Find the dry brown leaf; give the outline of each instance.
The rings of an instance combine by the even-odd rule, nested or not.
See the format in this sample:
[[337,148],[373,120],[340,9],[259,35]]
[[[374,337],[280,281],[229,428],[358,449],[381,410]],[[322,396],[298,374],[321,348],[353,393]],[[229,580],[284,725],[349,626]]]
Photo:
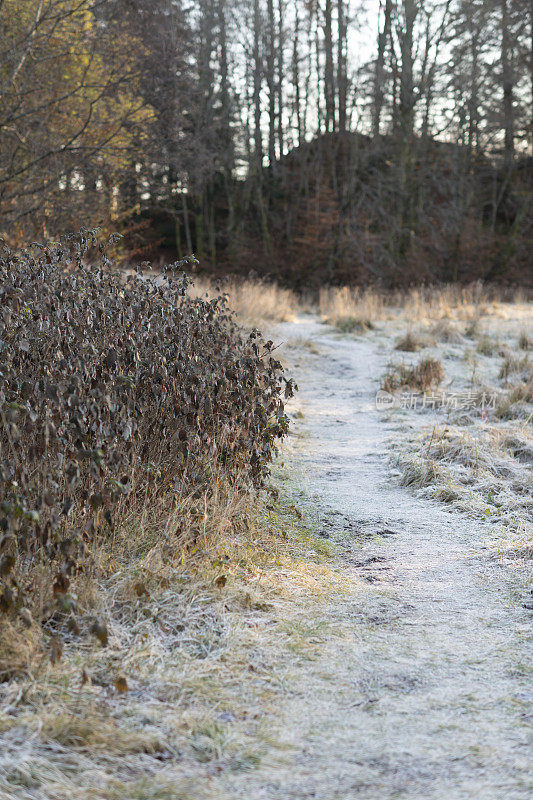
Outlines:
[[51,646],[50,657],[52,664],[58,663],[61,659],[63,652],[63,644],[61,640],[57,636],[53,636],[51,642]]
[[13,555],[5,554],[0,560],[0,577],[4,577],[8,575],[14,567],[15,563],[15,559]]
[[90,628],[90,632],[95,636],[103,647],[107,646],[108,642],[108,633],[107,626],[102,622],[95,618]]

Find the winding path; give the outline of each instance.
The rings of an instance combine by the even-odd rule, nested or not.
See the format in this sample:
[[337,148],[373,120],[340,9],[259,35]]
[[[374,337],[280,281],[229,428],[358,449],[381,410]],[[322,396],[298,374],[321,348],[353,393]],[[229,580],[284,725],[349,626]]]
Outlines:
[[525,800],[533,797],[533,751],[531,745],[531,613],[522,608],[516,590],[516,576],[481,547],[488,528],[431,502],[420,500],[390,480],[386,463],[393,423],[384,423],[373,401],[385,363],[385,353],[369,338],[338,337],[312,318],[283,326],[281,337],[301,341],[296,351],[300,389],[298,403],[303,415],[290,448],[290,457],[304,477],[306,496],[318,498],[325,533],[339,544],[339,568],[348,581],[347,593],[324,608],[324,626],[336,635],[324,634],[319,657],[309,663],[300,663],[287,678],[287,694],[277,722],[278,735],[290,745],[286,755],[234,780],[233,786],[255,800],[317,799],[322,800],[437,800]]

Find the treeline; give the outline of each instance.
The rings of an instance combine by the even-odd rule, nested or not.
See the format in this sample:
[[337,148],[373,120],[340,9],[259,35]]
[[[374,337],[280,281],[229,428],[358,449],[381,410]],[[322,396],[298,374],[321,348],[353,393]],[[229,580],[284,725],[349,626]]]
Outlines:
[[54,236],[88,221],[125,233],[123,257],[139,259],[159,253],[165,259],[195,251],[203,265],[214,270],[254,270],[296,285],[373,280],[386,285],[439,280],[531,280],[532,218],[532,163],[533,9],[530,0],[382,0],[364,4],[357,0],[0,0],[0,232],[14,245],[37,235]]

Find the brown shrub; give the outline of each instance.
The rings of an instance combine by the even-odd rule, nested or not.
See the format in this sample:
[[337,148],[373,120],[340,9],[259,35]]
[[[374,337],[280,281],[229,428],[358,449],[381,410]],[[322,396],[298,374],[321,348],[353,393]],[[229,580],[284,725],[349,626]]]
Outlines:
[[[77,601],[73,591],[79,573],[95,569],[95,552],[106,542],[115,542],[118,521],[165,498],[201,498],[206,507],[220,480],[247,493],[262,487],[278,440],[288,429],[283,400],[292,394],[292,383],[284,378],[281,364],[271,354],[272,342],[264,343],[257,331],[245,336],[228,311],[225,298],[201,299],[188,297],[186,276],[152,280],[114,272],[94,232],[83,231],[52,245],[34,245],[19,254],[5,250],[0,266],[0,612],[14,620],[27,605],[52,635],[76,624]],[[104,645],[108,634],[92,619],[89,628]],[[100,252],[98,267],[86,267],[86,259]],[[201,519],[203,511],[193,508],[190,519]]]
[[417,365],[410,367],[403,364],[397,366],[385,376],[381,387],[386,391],[392,393],[404,387],[421,391],[426,391],[431,388],[440,384],[444,378],[444,371],[441,362],[435,359],[429,357],[421,360]]

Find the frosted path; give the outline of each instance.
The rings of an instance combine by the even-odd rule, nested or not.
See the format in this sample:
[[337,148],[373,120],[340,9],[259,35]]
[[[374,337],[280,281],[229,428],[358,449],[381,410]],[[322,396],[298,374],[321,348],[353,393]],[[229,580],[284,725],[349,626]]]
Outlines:
[[386,359],[376,344],[364,338],[337,337],[312,318],[283,326],[281,338],[299,340],[297,377],[300,388],[297,404],[303,413],[287,455],[304,477],[306,498],[317,497],[326,534],[342,543],[339,568],[348,579],[348,594],[324,608],[324,622],[335,635],[324,634],[320,655],[313,661],[298,664],[287,678],[287,689],[277,725],[279,737],[288,744],[287,755],[229,783],[235,792],[244,791],[250,799],[282,800],[316,798],[323,800],[441,799],[528,800],[533,796],[533,755],[531,735],[531,614],[517,602],[509,572],[479,547],[490,531],[463,516],[414,497],[389,479],[386,460],[391,428],[375,409],[374,398]]

